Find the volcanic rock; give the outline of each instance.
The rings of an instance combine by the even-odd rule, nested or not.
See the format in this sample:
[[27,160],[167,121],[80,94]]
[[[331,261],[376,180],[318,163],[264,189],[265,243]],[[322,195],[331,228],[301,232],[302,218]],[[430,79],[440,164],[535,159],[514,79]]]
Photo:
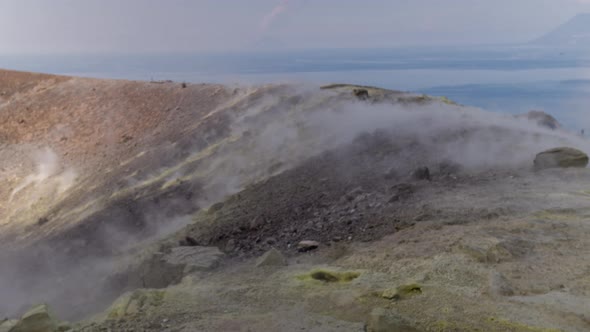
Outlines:
[[412,177],[417,180],[426,180],[430,181],[431,179],[430,171],[428,167],[418,167],[417,170],[416,168],[412,174]]
[[370,97],[369,96],[368,90],[364,89],[355,89],[354,88],[353,93],[358,99],[362,100],[366,100]]
[[10,332],[13,327],[18,323],[18,320],[10,320],[6,319],[8,320],[0,321],[0,332]]
[[22,316],[22,318],[16,324],[13,328],[8,331],[12,332],[54,332],[58,330],[58,321],[50,314],[48,306],[44,304],[36,306]]
[[547,150],[537,154],[533,164],[537,170],[551,168],[567,168],[571,167],[584,168],[588,165],[589,159],[587,154],[577,149],[566,147],[560,147],[548,150]]
[[299,242],[298,247],[298,251],[301,252],[306,252],[317,249],[319,247],[319,243],[315,241],[304,240],[304,241]]
[[542,111],[532,110],[525,114],[518,116],[523,117],[531,121],[536,122],[539,126],[553,130],[561,128],[561,124],[552,116]]

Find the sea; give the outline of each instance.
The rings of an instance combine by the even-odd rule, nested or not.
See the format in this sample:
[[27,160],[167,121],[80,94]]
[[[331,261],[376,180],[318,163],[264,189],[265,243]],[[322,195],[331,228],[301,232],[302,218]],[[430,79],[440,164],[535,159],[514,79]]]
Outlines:
[[487,45],[479,46],[413,47],[382,49],[339,49],[209,53],[157,54],[78,54],[56,55],[0,55],[0,68],[89,77],[141,80],[169,80],[193,83],[257,84],[272,83],[307,83],[314,84],[345,83],[360,84],[446,97],[458,103],[496,112],[518,114],[533,110],[542,110],[554,116],[567,127],[573,130],[590,129],[590,48],[522,45]]

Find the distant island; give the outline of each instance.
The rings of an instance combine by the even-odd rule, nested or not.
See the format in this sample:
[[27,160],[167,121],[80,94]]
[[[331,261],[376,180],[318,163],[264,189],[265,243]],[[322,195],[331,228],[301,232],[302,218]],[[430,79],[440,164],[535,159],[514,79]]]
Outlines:
[[549,46],[581,46],[590,45],[590,13],[582,13],[584,14],[579,14],[550,32],[532,41],[530,44],[542,46],[544,45]]

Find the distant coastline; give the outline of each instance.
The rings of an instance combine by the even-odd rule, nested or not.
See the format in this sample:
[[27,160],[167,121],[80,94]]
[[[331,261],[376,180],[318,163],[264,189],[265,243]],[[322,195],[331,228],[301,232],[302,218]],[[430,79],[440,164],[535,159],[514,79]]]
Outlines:
[[391,89],[445,96],[458,102],[498,112],[513,113],[522,113],[532,109],[541,109],[557,116],[569,127],[579,130],[574,114],[584,111],[590,102],[587,82],[590,76],[590,55],[590,51],[577,47],[546,47],[534,45],[497,45],[488,46],[445,47],[441,48],[423,47],[389,49],[331,50],[310,50],[306,51],[227,54],[188,54],[88,55],[0,56],[0,68],[86,77],[163,81],[256,84],[275,82],[326,84],[337,82],[349,82],[362,85],[380,86]]

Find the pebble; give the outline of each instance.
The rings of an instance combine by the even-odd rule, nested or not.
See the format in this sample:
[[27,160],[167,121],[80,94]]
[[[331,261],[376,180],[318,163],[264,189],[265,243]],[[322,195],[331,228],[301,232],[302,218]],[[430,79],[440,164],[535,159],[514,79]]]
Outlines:
[[305,252],[317,249],[319,246],[320,245],[319,242],[315,241],[308,240],[304,240],[304,241],[299,242],[297,247],[299,252]]

